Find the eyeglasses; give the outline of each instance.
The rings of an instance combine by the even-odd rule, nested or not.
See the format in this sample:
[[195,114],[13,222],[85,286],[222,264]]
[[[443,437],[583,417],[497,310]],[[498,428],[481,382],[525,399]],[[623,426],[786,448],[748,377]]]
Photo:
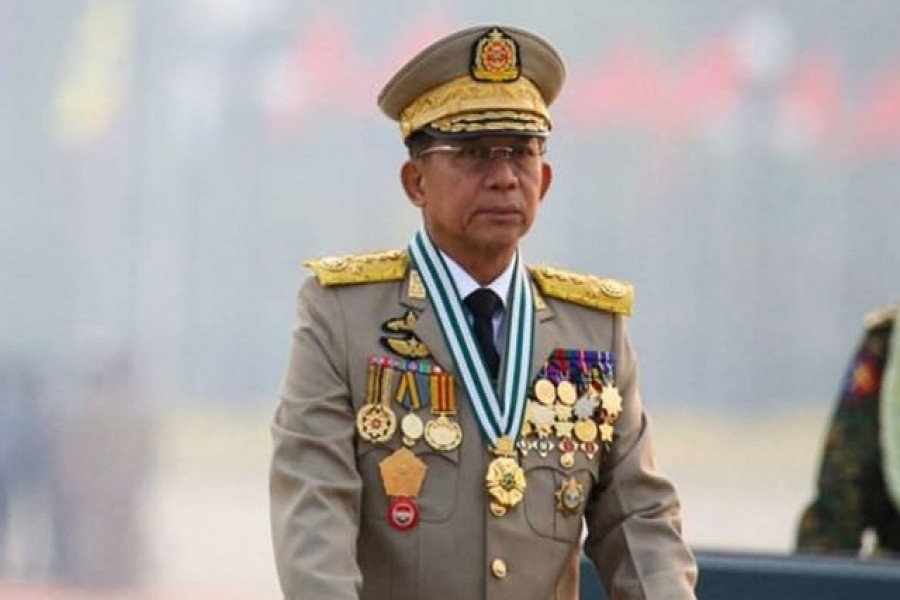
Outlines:
[[462,167],[472,170],[485,168],[492,163],[494,158],[501,157],[520,170],[532,168],[537,164],[537,159],[545,153],[545,148],[543,144],[539,145],[526,144],[511,146],[493,146],[477,144],[440,144],[426,148],[417,154],[416,158],[422,158],[431,154],[444,153],[453,155],[454,161]]

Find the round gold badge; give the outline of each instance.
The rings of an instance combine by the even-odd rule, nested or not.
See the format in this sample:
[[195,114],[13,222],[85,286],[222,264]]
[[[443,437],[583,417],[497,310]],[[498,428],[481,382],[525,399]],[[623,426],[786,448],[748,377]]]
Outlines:
[[555,401],[556,395],[556,388],[552,382],[548,379],[542,378],[535,382],[534,387],[534,395],[540,402],[546,405],[550,405]]
[[562,403],[567,406],[573,406],[578,396],[576,387],[570,381],[564,380],[556,386],[556,394]]
[[459,424],[454,421],[449,420],[445,415],[441,414],[435,419],[430,420],[425,424],[424,431],[424,439],[429,446],[438,451],[450,451],[456,449],[460,444],[462,440],[462,430]]
[[394,413],[390,408],[380,404],[367,404],[360,409],[356,419],[357,430],[361,438],[375,444],[386,442],[392,437],[396,430],[397,424],[396,417]]
[[422,437],[424,430],[424,425],[420,417],[414,413],[409,413],[403,417],[400,425],[403,435],[414,442]]
[[580,420],[575,423],[574,432],[577,439],[583,442],[592,442],[597,439],[598,432],[596,422],[589,420]]

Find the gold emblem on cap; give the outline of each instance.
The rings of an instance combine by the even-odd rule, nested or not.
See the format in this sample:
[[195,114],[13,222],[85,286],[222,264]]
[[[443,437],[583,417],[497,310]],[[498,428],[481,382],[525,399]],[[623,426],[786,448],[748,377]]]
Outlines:
[[521,75],[518,46],[514,39],[498,28],[493,28],[475,42],[470,70],[472,78],[478,81],[499,82],[515,81]]

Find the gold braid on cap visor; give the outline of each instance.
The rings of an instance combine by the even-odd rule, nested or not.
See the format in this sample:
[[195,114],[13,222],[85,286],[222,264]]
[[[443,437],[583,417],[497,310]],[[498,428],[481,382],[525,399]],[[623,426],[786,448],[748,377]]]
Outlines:
[[551,127],[548,109],[539,90],[530,80],[522,77],[513,82],[496,83],[474,81],[468,76],[463,76],[432,89],[420,96],[400,113],[401,132],[404,140],[412,133],[428,125],[445,132],[508,131],[520,131],[540,135],[548,133]]

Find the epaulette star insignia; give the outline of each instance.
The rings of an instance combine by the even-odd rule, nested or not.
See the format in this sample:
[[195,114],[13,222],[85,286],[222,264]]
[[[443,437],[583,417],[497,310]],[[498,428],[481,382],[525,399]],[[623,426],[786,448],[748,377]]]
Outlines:
[[625,315],[632,315],[634,292],[632,284],[611,279],[575,273],[545,266],[539,266],[530,268],[531,274],[541,293],[546,296],[589,307]]
[[408,254],[404,251],[394,251],[339,257],[328,257],[316,260],[305,261],[304,265],[313,270],[321,285],[327,286],[382,282],[399,280],[405,277],[409,263]]

